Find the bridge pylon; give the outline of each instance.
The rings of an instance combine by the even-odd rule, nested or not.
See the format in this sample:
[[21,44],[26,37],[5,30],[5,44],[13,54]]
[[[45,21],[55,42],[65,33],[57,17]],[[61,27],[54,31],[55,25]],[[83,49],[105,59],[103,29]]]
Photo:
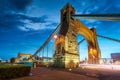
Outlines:
[[69,68],[74,68],[78,67],[80,60],[78,48],[78,42],[77,38],[76,33],[71,25],[71,21],[72,19],[71,15],[75,14],[75,10],[69,3],[62,9],[61,10],[61,24],[60,33],[58,37],[59,38],[57,38],[55,43],[56,47],[54,58],[54,66],[58,67]]
[[73,15],[75,14],[75,10],[69,3],[62,9],[61,10],[61,26],[59,35],[55,42],[55,48],[56,46],[54,57],[53,56],[54,62],[54,66],[59,67],[70,68],[74,68],[78,67],[78,66],[80,62],[80,58],[78,46],[78,40],[76,35],[79,34],[83,36],[87,42],[88,44],[88,63],[93,64],[99,64],[100,62],[101,54],[98,43],[97,39],[96,30],[95,28],[90,29],[85,26],[82,22],[77,19],[72,18],[72,14]]

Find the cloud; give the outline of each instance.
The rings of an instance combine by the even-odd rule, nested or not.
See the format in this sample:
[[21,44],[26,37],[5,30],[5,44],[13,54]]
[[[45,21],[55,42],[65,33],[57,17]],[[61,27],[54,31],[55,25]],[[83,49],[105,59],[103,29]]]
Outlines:
[[[77,0],[75,3],[74,0],[71,0],[74,2],[73,5],[75,8],[77,12],[76,14],[120,14],[120,9],[119,11],[120,7],[120,1],[118,0],[102,0],[104,1],[98,0],[93,1],[91,0]],[[118,33],[119,35],[119,31],[120,31],[118,27],[119,24],[120,26],[120,22],[112,21],[96,20],[91,20],[85,19],[87,20],[81,20],[86,26],[90,28],[93,27],[97,29],[97,33],[101,35],[110,35],[117,36]]]
[[78,9],[76,11],[80,14],[91,14],[95,13],[93,14],[106,13],[114,13],[112,12],[116,13],[120,13],[120,9],[119,11],[120,7],[120,4],[119,6],[120,2],[119,0],[102,0],[104,1],[98,0],[93,0],[95,1],[91,0],[79,0],[73,1],[75,0],[70,0],[70,1],[73,5],[75,8],[76,9]]
[[26,7],[32,6],[29,4],[31,4],[33,0],[0,0],[0,15],[3,14],[8,14],[12,13],[21,12],[22,10],[22,12],[26,10],[28,8]]
[[50,29],[48,30],[53,29],[55,29],[58,24],[59,23],[55,23],[47,22],[45,23],[31,23],[27,24],[24,26],[19,26],[19,29],[23,31],[27,31],[25,32],[30,31],[34,31],[43,30]]
[[[3,14],[5,15],[0,15],[0,27],[2,31],[2,29],[6,30],[19,29],[25,31],[29,31],[30,29],[35,30],[37,30],[39,25],[39,24],[49,22],[47,21],[47,17],[48,16],[44,15],[40,17],[32,17],[22,14]],[[23,27],[20,27],[21,26]]]
[[[33,23],[41,23],[45,22],[45,16],[37,17],[32,17],[25,15],[24,11],[25,11],[28,6],[30,6],[30,4],[31,4],[33,0],[0,0],[0,32],[4,32],[13,31],[19,30],[18,26],[25,26],[26,24]],[[29,23],[28,23],[23,21],[29,21]]]
[[10,5],[9,0],[0,0],[0,14],[8,13],[12,12],[13,7]]
[[86,24],[86,27],[90,28],[94,28],[92,27],[96,28],[100,26],[101,24],[102,26],[102,22],[98,20],[81,20],[81,23],[82,21],[85,26]]
[[[9,30],[14,28],[15,29],[21,30],[24,31],[38,30],[49,29],[54,29],[58,23],[54,23],[56,22],[52,19],[51,21],[54,21],[52,22],[48,21],[48,16],[44,15],[43,15],[39,17],[33,17],[25,15],[22,11],[23,10],[24,10],[29,6],[30,6],[33,1],[34,0],[2,0],[4,1],[0,1],[0,9],[2,12],[0,14],[0,28],[1,26],[3,30],[5,28],[9,28]],[[81,13],[86,13],[84,14],[93,13],[98,13],[96,12],[101,13],[102,11],[100,10],[105,10],[102,12],[106,13],[104,12],[110,12],[111,7],[115,6],[116,5],[112,5],[117,3],[115,2],[114,2],[111,4],[108,4],[107,8],[106,5],[109,1],[108,0],[105,0],[101,2],[101,0],[91,1],[93,0],[80,0],[82,1],[77,0],[75,3],[74,0],[70,0],[70,2],[72,2],[76,9],[77,6],[78,10],[75,11],[81,11]],[[102,24],[98,21],[94,21],[90,20],[89,21],[85,21],[85,25],[86,24],[89,26],[96,26],[96,27],[100,24]],[[21,13],[17,12],[16,11],[16,10],[20,10]],[[118,4],[116,7],[118,8],[119,6]],[[100,4],[97,4],[98,3]],[[50,18],[49,19],[50,21]],[[111,0],[110,1],[111,2]]]
[[27,7],[34,1],[32,0],[9,0],[10,2],[13,6],[15,8],[18,10],[23,10],[27,8],[25,7]]
[[40,17],[32,17],[22,14],[7,14],[3,16],[1,16],[1,19],[5,18],[6,21],[23,21],[24,23],[24,20],[28,20],[33,23],[45,23],[47,21],[45,19],[48,17],[44,15]]
[[29,29],[25,27],[19,27],[20,30],[25,31],[29,31]]

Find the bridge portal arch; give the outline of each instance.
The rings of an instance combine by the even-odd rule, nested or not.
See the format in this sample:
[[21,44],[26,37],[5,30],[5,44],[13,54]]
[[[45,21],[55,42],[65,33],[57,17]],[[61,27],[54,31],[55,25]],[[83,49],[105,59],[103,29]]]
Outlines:
[[80,61],[80,57],[78,47],[77,34],[79,34],[83,36],[87,42],[88,44],[88,62],[91,64],[98,64],[99,62],[100,57],[101,59],[101,54],[97,39],[96,30],[95,28],[90,28],[92,29],[87,28],[83,23],[76,19],[74,19],[70,16],[75,14],[75,10],[69,3],[62,9],[61,10],[61,24],[60,33],[58,37],[55,42],[56,47],[54,57],[54,66],[59,67],[69,68],[73,68],[78,67],[78,65]]
[[33,55],[29,54],[18,53],[18,58],[26,57],[27,59],[31,57]]

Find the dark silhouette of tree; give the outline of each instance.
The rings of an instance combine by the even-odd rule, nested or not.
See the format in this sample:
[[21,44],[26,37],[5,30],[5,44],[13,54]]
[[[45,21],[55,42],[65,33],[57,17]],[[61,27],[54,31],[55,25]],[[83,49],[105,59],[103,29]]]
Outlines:
[[15,63],[15,58],[11,58],[10,61],[10,63]]

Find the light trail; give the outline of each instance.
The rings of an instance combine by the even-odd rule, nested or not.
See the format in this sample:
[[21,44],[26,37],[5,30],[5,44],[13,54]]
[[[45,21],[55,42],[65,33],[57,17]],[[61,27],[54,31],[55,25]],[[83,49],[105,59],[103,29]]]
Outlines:
[[120,70],[120,65],[108,64],[80,64],[80,67],[84,69],[85,68],[91,69],[104,70]]

